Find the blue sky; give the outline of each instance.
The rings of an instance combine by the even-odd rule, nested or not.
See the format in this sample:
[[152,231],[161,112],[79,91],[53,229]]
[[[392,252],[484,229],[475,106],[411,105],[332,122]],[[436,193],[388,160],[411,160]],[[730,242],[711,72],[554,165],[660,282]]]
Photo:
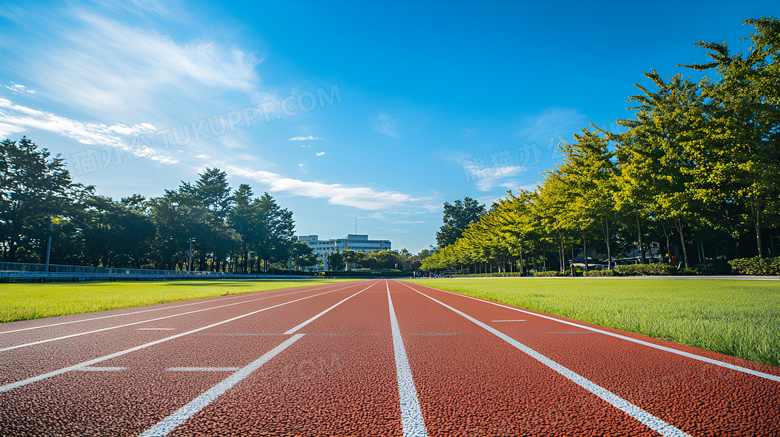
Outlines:
[[232,187],[248,182],[258,196],[267,191],[294,214],[298,233],[334,239],[357,230],[415,252],[434,244],[444,202],[469,196],[489,204],[510,189],[534,187],[543,172],[559,161],[554,146],[590,123],[614,130],[616,119],[628,117],[626,97],[637,92],[634,82],[645,83],[643,73],[655,67],[664,78],[680,72],[697,78],[701,75],[674,65],[707,60],[697,41],[725,41],[738,48],[751,29],[740,22],[748,18],[780,15],[778,2],[472,2],[228,2],[224,3],[136,1],[7,2],[0,10],[0,137],[17,139],[24,135],[66,159],[76,181],[97,186],[98,193],[118,198],[139,193],[151,198],[178,186],[180,180],[193,181],[207,166],[227,170]]

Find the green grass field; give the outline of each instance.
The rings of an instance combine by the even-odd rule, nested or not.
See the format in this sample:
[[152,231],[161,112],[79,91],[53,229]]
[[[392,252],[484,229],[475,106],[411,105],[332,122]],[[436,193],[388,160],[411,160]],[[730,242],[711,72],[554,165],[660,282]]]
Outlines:
[[306,279],[304,280],[243,280],[209,281],[121,282],[51,283],[22,283],[0,284],[0,322],[16,321],[71,314],[156,304],[232,294],[309,286],[350,281],[342,279]]
[[610,327],[651,336],[775,366],[780,366],[780,282],[770,281],[634,279],[516,278],[512,279],[432,279],[409,281],[429,286]]

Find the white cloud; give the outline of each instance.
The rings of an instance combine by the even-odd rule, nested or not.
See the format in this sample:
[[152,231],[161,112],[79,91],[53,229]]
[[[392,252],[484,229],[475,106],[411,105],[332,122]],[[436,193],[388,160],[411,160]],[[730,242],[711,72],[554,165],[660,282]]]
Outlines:
[[513,159],[494,167],[487,166],[490,164],[484,163],[484,157],[478,157],[465,158],[461,163],[465,178],[467,182],[474,182],[480,191],[489,191],[498,186],[504,187],[510,189],[515,185],[515,181],[506,181],[506,178],[513,177],[524,171],[525,167],[518,166],[514,164]]
[[[151,143],[139,142],[138,138],[152,135],[156,130],[154,126],[148,123],[135,124],[130,126],[121,124],[110,125],[99,123],[88,123],[72,120],[49,112],[41,111],[15,104],[8,99],[0,98],[0,137],[9,138],[15,134],[28,132],[31,128],[51,132],[68,137],[86,145],[105,146],[115,147],[134,154],[139,157],[148,158],[161,163],[178,163],[176,159],[151,147]],[[120,136],[129,137],[135,137],[128,141]]]
[[302,181],[266,171],[252,170],[247,168],[228,165],[226,169],[230,175],[249,178],[269,186],[268,190],[272,192],[283,192],[305,197],[327,199],[330,204],[354,207],[359,209],[376,211],[385,209],[392,210],[399,208],[421,210],[427,212],[436,212],[441,208],[434,203],[434,199],[417,197],[393,191],[381,191],[368,187],[347,186],[340,184],[330,184],[319,182]]
[[317,152],[315,156],[319,157],[322,156],[323,156],[327,153],[323,152]]
[[427,222],[425,221],[418,220],[416,221],[400,220],[398,221],[394,221],[391,223],[398,224],[422,224]]
[[301,163],[298,163],[299,171],[300,171],[304,173],[308,173],[308,170],[305,168],[307,164],[305,161]]
[[398,138],[397,127],[397,123],[394,119],[395,115],[379,114],[376,116],[371,118],[370,122],[371,128],[374,131],[392,138]]
[[319,140],[323,140],[323,138],[316,137],[309,135],[310,136],[303,137],[301,136],[297,137],[293,137],[288,140],[294,141]]
[[19,84],[15,84],[11,81],[12,85],[2,85],[7,89],[17,93],[22,93],[35,94],[38,92],[27,88],[23,85]]
[[[93,14],[77,7],[72,7],[62,10],[56,10],[33,17],[25,16],[13,17],[28,25],[28,43],[20,46],[18,55],[6,66],[29,73],[30,80],[46,90],[46,95],[85,113],[122,120],[133,119],[154,119],[153,114],[169,114],[176,108],[189,108],[182,102],[205,101],[214,96],[213,90],[236,90],[252,92],[260,81],[254,69],[260,61],[254,54],[207,39],[176,40],[151,28],[148,20],[140,21],[138,25]],[[155,2],[139,1],[135,4],[140,10],[162,12],[164,7]],[[38,53],[33,59],[25,55],[31,52]],[[162,30],[167,26],[154,26]]]

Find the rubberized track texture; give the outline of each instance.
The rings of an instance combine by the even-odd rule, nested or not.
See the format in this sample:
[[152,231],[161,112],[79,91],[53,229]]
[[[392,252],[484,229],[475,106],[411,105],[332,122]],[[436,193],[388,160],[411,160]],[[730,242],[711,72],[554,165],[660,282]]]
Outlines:
[[398,281],[373,280],[218,297],[193,301],[5,324],[0,327],[0,435],[272,436],[607,436],[780,436],[780,369],[656,339]]

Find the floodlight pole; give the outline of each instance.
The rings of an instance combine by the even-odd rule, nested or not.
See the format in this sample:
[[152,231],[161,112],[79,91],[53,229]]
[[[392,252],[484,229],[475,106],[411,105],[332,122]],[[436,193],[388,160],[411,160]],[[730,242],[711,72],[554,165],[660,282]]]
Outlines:
[[191,238],[187,241],[189,241],[189,248],[188,267],[188,275],[191,271],[192,249],[192,245],[195,240],[195,238]]
[[47,249],[45,263],[45,273],[49,273],[50,255],[51,250],[52,236],[54,223],[50,221],[49,232],[49,233],[47,245]]

